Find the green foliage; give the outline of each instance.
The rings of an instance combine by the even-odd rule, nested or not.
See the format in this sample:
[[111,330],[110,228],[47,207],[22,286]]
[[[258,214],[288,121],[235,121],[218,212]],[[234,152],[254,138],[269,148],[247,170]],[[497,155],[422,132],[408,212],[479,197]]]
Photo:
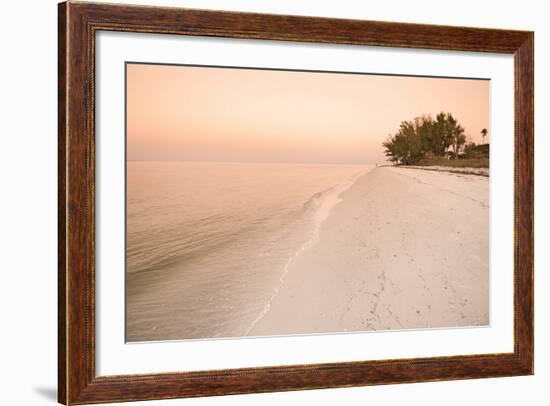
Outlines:
[[467,159],[489,159],[489,144],[485,144],[477,145],[475,143],[471,142],[464,147],[464,153],[460,158]]
[[383,144],[385,150],[385,154],[391,162],[398,164],[409,165],[417,163],[423,159],[443,158],[449,154],[449,149],[452,151],[451,156],[457,159],[466,141],[466,137],[464,133],[464,129],[452,115],[451,113],[445,113],[441,112],[436,116],[435,121],[431,116],[427,115],[415,118],[411,121],[403,121],[400,125],[399,129],[396,134],[387,136],[389,137]]

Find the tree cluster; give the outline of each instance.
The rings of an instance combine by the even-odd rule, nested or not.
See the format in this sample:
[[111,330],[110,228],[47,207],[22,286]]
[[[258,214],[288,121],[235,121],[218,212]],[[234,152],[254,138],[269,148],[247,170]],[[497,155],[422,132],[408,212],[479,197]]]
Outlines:
[[459,154],[466,142],[466,138],[463,127],[459,124],[456,118],[450,113],[440,112],[434,120],[430,115],[426,115],[416,118],[411,121],[403,121],[400,125],[399,129],[395,135],[390,135],[383,145],[385,149],[385,154],[391,162],[398,164],[409,165],[418,163],[420,160],[428,158],[443,158],[447,157],[458,158]]

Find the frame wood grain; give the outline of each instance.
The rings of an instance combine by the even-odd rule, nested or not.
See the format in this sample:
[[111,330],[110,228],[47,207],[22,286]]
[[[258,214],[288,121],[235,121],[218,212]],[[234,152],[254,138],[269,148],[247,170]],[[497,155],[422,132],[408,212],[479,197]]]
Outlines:
[[[532,32],[274,15],[70,2],[60,3],[58,13],[59,53],[58,80],[59,130],[58,211],[59,215],[58,374],[58,401],[65,404],[112,402],[336,387],[522,375],[532,374],[534,359],[533,259],[534,125],[534,36]],[[173,34],[380,46],[505,53],[515,55],[515,154],[514,351],[510,353],[304,365],[124,376],[95,376],[95,179],[94,82],[95,34],[98,30]]]

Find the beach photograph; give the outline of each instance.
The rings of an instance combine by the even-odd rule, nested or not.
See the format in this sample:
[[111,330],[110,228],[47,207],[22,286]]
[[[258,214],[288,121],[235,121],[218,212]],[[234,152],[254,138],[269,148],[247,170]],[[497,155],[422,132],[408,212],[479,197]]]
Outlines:
[[455,78],[359,73],[162,64],[126,62],[126,342],[138,342],[394,331],[416,329],[482,327],[490,324],[489,288],[490,172],[490,80],[479,78]]

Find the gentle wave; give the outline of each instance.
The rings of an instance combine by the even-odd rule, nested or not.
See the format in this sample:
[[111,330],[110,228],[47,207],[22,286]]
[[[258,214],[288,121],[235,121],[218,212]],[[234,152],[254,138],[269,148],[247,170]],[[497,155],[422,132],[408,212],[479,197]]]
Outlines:
[[346,182],[315,194],[303,205],[306,209],[315,211],[315,222],[311,236],[288,260],[285,265],[278,284],[274,289],[273,293],[256,319],[251,324],[246,331],[246,335],[249,335],[256,325],[267,315],[271,308],[273,302],[277,296],[284,283],[292,262],[306,250],[315,244],[319,236],[319,232],[323,223],[328,217],[332,209],[342,200],[340,196],[353,185],[358,178],[366,173],[363,171],[355,174]]
[[146,163],[128,164],[127,239],[127,333],[129,341],[241,336],[250,331],[269,309],[292,262],[300,253],[314,243],[316,234],[332,208],[340,201],[340,196],[368,167],[348,165],[332,165],[185,163]]

